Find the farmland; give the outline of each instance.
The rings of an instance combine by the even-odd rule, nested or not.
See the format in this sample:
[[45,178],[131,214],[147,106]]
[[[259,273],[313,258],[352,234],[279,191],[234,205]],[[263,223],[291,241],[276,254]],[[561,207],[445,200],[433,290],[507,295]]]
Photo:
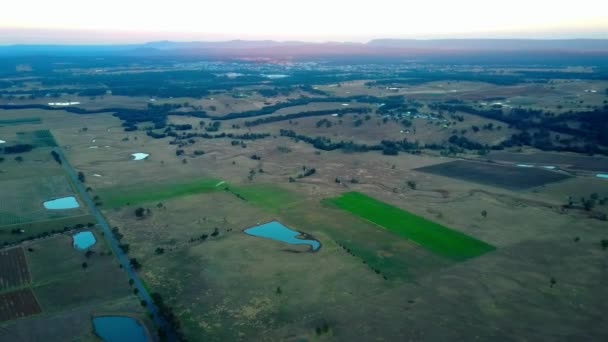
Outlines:
[[[76,61],[67,69],[58,63],[39,75],[40,84],[10,78],[11,88],[0,89],[0,158],[0,273],[0,293],[29,300],[29,309],[0,308],[0,331],[13,340],[94,340],[90,318],[99,315],[124,315],[140,319],[156,340],[158,327],[147,315],[148,306],[121,264],[76,186],[83,188],[109,225],[120,249],[179,336],[192,341],[245,341],[472,340],[606,339],[604,275],[608,182],[589,173],[604,168],[606,147],[592,122],[606,97],[600,90],[608,86],[595,69],[548,71],[486,66],[428,66],[422,71],[405,65],[318,63],[223,63],[183,61],[160,66],[149,60],[116,62],[109,56],[104,67],[91,68],[98,61]],[[320,242],[319,250],[248,235],[244,229],[275,220]],[[50,211],[42,205],[46,200],[74,195],[81,208]],[[72,235],[89,230],[97,242],[87,250],[74,249]],[[48,101],[81,102],[66,107],[49,106]],[[30,150],[12,154],[18,144],[32,144]],[[59,150],[66,159],[60,165],[50,152]],[[64,167],[70,164],[78,176],[67,177]],[[59,87],[66,74],[74,83]],[[146,159],[133,160],[135,153],[147,153]],[[277,80],[260,75],[288,75]]]
[[71,209],[60,213],[54,212],[50,212],[43,207],[43,202],[55,198],[73,195],[74,192],[67,178],[62,175],[23,179],[19,179],[0,181],[0,183],[6,193],[0,205],[0,225],[10,225],[48,219],[55,219],[70,216],[79,216],[86,214],[86,210],[81,208]]
[[209,179],[201,179],[183,183],[165,184],[150,186],[145,184],[135,185],[129,188],[111,189],[104,189],[98,192],[98,194],[103,202],[104,206],[108,208],[114,208],[126,205],[135,205],[144,203],[157,202],[169,199],[176,197],[185,196],[214,191],[222,188],[219,180]]
[[478,183],[486,185],[516,190],[526,189],[564,180],[570,178],[567,174],[535,168],[508,166],[504,166],[477,162],[459,161],[452,161],[450,162],[437,164],[416,169],[416,171],[425,172],[434,174]]
[[22,248],[15,248],[11,249],[0,251],[0,292],[13,287],[18,287],[30,283],[30,276],[24,252]]
[[[74,185],[51,155],[51,148],[56,145],[53,134],[47,129],[40,129],[40,122],[29,122],[20,123],[18,132],[13,131],[10,126],[0,127],[0,134],[11,143],[28,144],[33,146],[32,150],[18,154],[22,159],[3,160],[0,166],[2,194],[0,198],[0,244],[5,247],[0,251],[0,329],[3,337],[12,340],[65,340],[69,331],[74,338],[89,340],[95,338],[92,332],[90,317],[101,312],[116,312],[129,314],[140,319],[146,324],[151,324],[129,283],[128,278],[120,268],[102,236],[96,232],[95,219],[81,203],[79,208],[52,211],[45,208],[43,202],[64,196],[77,196]],[[96,237],[97,243],[86,251],[79,251],[72,246],[72,235],[85,229],[91,230]],[[51,327],[63,327],[62,331],[49,334]],[[76,327],[72,326],[76,320],[80,323]]]
[[37,301],[34,295],[30,289],[22,289],[11,292],[0,293],[0,322],[28,316],[40,313],[41,310]]
[[589,171],[604,172],[608,172],[608,158],[600,156],[585,156],[569,154],[548,153],[544,152],[528,153],[495,152],[490,154],[489,158],[498,161],[504,161],[514,163],[528,163],[537,165],[554,166],[558,165],[569,169]]
[[422,218],[376,200],[363,194],[355,192],[350,192],[328,201],[339,207],[378,225],[420,245],[436,254],[455,260],[464,260],[481,255],[494,249],[494,247],[475,239]]

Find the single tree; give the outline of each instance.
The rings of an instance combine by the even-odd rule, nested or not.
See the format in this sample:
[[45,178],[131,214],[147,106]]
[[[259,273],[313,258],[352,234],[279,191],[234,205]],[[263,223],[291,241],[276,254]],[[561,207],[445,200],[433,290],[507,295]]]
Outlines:
[[415,190],[417,185],[418,184],[414,181],[411,181],[411,180],[407,182],[407,185],[410,189]]
[[140,262],[135,258],[131,258],[130,260],[130,264],[133,269],[135,270],[139,270],[141,267],[142,266]]
[[144,216],[145,210],[144,208],[140,207],[135,210],[135,216],[139,218],[142,218]]

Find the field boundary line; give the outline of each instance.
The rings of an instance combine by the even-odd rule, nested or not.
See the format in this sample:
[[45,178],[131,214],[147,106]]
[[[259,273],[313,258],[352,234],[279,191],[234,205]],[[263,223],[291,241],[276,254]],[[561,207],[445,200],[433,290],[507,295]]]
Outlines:
[[73,216],[68,216],[60,218],[48,219],[45,220],[31,221],[21,223],[17,223],[5,225],[0,225],[0,230],[13,226],[16,226],[28,224],[34,224],[47,222],[56,221],[60,220],[77,218],[81,217],[90,216],[94,219],[94,215],[90,214],[77,215]]

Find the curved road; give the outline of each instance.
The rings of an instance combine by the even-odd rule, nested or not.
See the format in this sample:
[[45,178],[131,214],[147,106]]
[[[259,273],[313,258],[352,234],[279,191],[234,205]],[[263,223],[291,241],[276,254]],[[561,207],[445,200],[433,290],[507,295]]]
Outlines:
[[68,162],[63,153],[59,148],[53,149],[58,153],[61,159],[63,167],[77,188],[81,198],[86,204],[102,229],[105,237],[114,253],[117,257],[124,270],[126,271],[130,279],[134,279],[134,286],[138,289],[140,297],[148,303],[147,308],[158,327],[163,328],[167,333],[167,339],[170,341],[176,341],[176,335],[172,328],[162,316],[150,296],[136,272],[131,266],[128,258],[119,246],[119,242],[114,236],[107,222],[86,191],[83,185],[79,180],[75,171]]

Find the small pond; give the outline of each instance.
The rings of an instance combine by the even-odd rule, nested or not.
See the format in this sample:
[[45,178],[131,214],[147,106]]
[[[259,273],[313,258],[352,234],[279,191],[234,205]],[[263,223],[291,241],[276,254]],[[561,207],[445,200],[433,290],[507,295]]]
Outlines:
[[518,167],[531,168],[535,166],[528,164],[517,164]]
[[606,179],[608,179],[608,174],[599,173],[595,175],[597,176],[595,177]]
[[46,201],[43,204],[46,209],[53,210],[71,209],[78,208],[79,206],[78,202],[74,196],[70,196],[68,197],[64,197]]
[[260,76],[270,79],[279,79],[288,77],[290,75],[280,74],[263,74]]
[[245,233],[253,236],[271,239],[294,245],[309,245],[314,252],[320,248],[320,242],[316,240],[307,240],[298,238],[301,234],[300,232],[292,230],[283,225],[277,221],[273,221],[268,223],[246,229]]
[[73,235],[73,247],[79,250],[85,250],[89,248],[97,242],[93,233],[89,231],[83,231]]
[[133,156],[133,160],[141,160],[146,159],[149,155],[150,154],[142,153],[134,153],[130,155],[132,155]]
[[130,317],[124,316],[102,316],[93,318],[93,322],[95,333],[98,336],[105,342],[146,342],[147,340],[146,334],[143,326],[136,320]]

